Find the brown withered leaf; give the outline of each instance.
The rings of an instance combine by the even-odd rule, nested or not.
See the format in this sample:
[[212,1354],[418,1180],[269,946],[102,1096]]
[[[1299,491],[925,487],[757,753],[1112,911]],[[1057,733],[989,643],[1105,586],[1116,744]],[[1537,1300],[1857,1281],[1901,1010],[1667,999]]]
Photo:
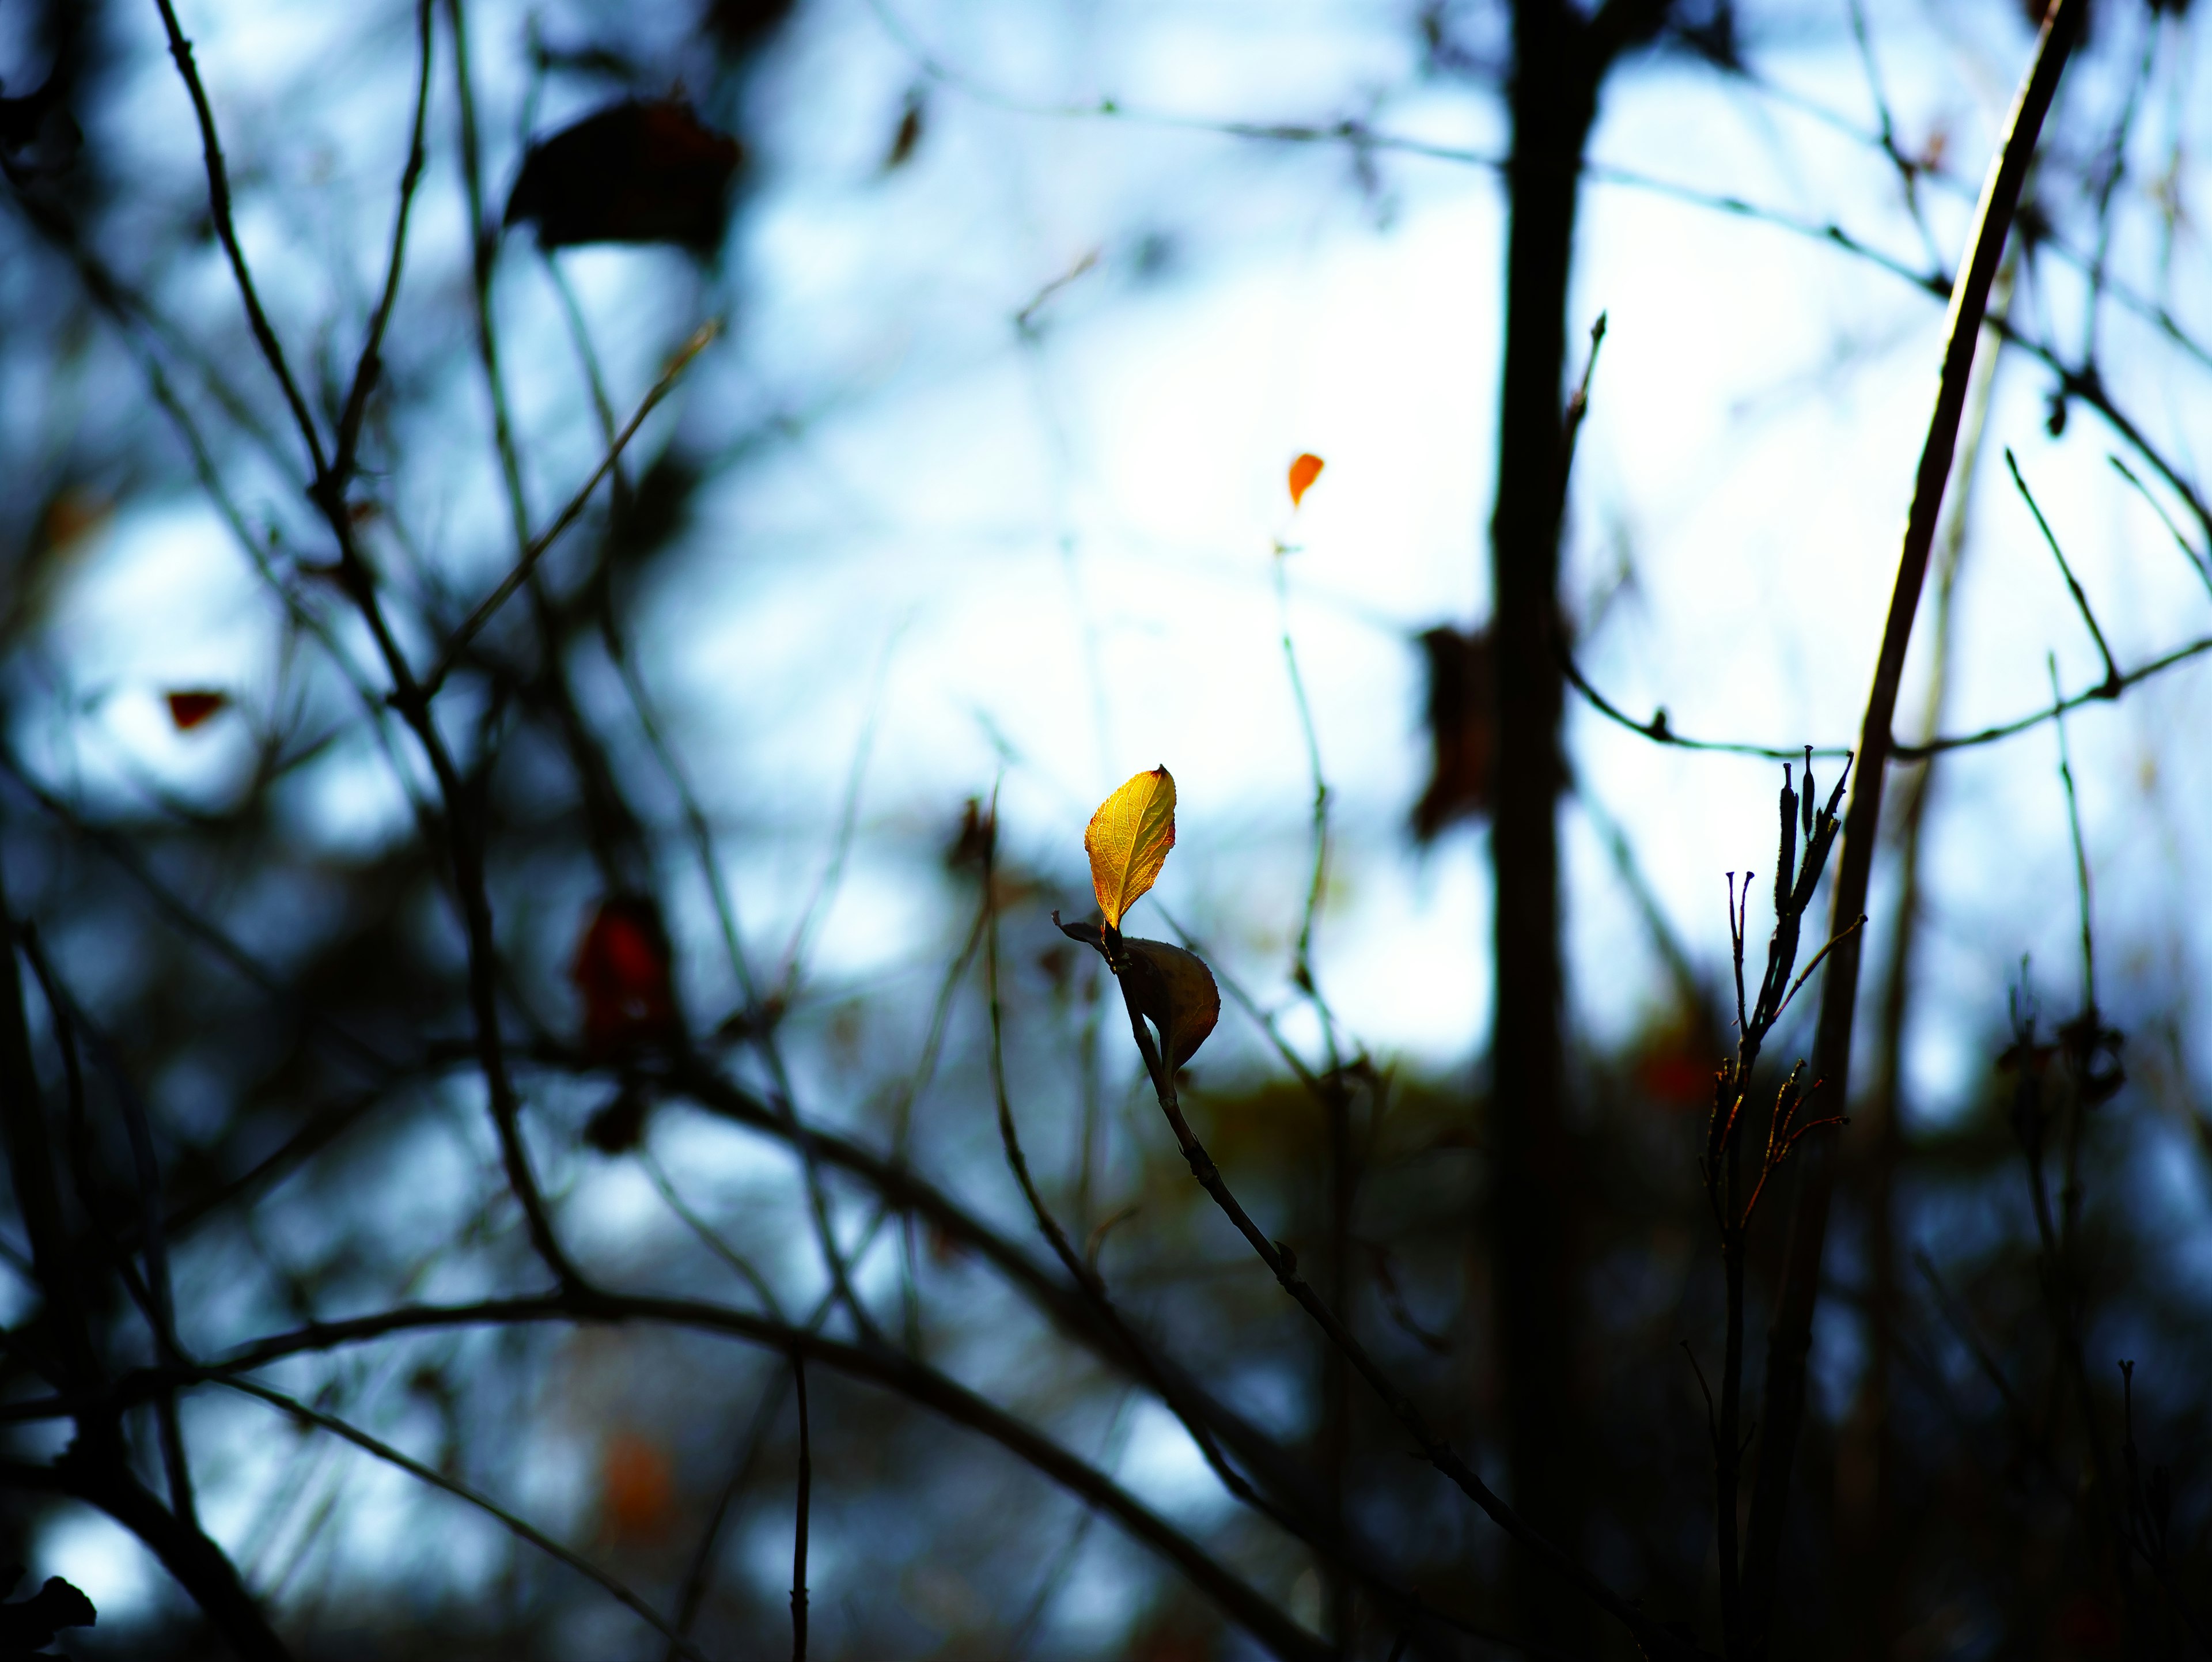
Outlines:
[[550,249],[590,243],[672,243],[704,254],[720,245],[727,220],[729,187],[743,155],[737,139],[702,125],[686,100],[628,100],[602,108],[530,148],[506,209],[504,224],[534,223],[540,247]]
[[1302,504],[1303,496],[1321,475],[1326,465],[1322,458],[1311,453],[1303,453],[1291,463],[1288,472],[1288,486],[1294,510]]
[[1427,843],[1453,822],[1488,812],[1496,738],[1495,677],[1490,637],[1486,629],[1470,633],[1439,626],[1417,637],[1425,659],[1427,685],[1426,720],[1433,752],[1431,779],[1412,816],[1416,840]]
[[1118,928],[1129,907],[1152,887],[1176,840],[1174,780],[1164,765],[1131,777],[1101,805],[1086,827],[1085,840],[1098,904],[1109,926]]
[[886,174],[895,171],[910,161],[923,135],[926,119],[927,102],[923,91],[917,87],[908,94],[882,167]]
[[1052,919],[1064,935],[1097,949],[1115,971],[1132,1007],[1158,1030],[1170,1068],[1177,1069],[1185,1065],[1218,1025],[1220,1006],[1218,988],[1203,959],[1184,948],[1169,943],[1118,935],[1094,922],[1063,922],[1055,910]]
[[1139,1012],[1159,1030],[1170,1068],[1178,1070],[1186,1065],[1217,1026],[1220,1011],[1219,989],[1206,964],[1194,953],[1170,943],[1124,936],[1121,943],[1124,956],[1121,979]]

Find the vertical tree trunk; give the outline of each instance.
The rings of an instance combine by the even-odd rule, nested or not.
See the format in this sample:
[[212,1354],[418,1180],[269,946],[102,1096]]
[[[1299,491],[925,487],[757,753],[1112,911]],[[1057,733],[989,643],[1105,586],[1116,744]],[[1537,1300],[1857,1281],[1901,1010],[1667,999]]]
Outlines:
[[[1563,496],[1563,435],[1567,304],[1582,152],[1595,113],[1595,78],[1586,67],[1582,21],[1559,0],[1523,0],[1516,11],[1504,344],[1492,551],[1497,728],[1493,831],[1495,993],[1488,1220],[1512,1503],[1565,1550],[1577,1552],[1585,1504],[1571,1391],[1578,1307],[1572,1251],[1572,1159],[1563,1105],[1562,986],[1556,807],[1563,780],[1559,742],[1563,684],[1553,650]],[[1587,1616],[1561,1588],[1524,1583],[1523,1617],[1540,1642],[1572,1649],[1587,1645]]]

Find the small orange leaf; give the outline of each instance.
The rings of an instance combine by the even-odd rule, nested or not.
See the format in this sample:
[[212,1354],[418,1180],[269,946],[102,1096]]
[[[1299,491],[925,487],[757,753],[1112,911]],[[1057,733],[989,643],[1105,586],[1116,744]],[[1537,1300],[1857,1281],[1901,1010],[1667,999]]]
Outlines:
[[1295,510],[1302,502],[1303,496],[1320,476],[1325,466],[1323,459],[1311,453],[1304,453],[1297,456],[1290,466],[1288,475],[1289,491]]
[[230,700],[227,693],[214,690],[178,690],[167,692],[165,698],[174,727],[180,732],[195,729],[228,706]]
[[1084,843],[1091,862],[1096,895],[1108,926],[1117,929],[1128,908],[1153,886],[1176,840],[1174,817],[1176,788],[1170,772],[1163,766],[1133,776],[1103,803],[1086,827]]

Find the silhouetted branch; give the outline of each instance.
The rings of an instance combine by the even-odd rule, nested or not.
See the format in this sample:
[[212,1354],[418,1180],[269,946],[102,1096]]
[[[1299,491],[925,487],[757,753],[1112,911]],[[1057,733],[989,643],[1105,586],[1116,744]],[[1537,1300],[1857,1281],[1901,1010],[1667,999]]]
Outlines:
[[522,1540],[592,1582],[670,1640],[681,1654],[697,1662],[708,1662],[703,1653],[632,1589],[469,1485],[416,1460],[357,1427],[251,1379],[226,1373],[208,1376],[223,1385],[260,1400],[298,1421],[331,1434],[424,1483],[465,1501],[487,1514]]
[[[1128,1533],[1160,1554],[1266,1648],[1288,1662],[1324,1662],[1328,1649],[1185,1535],[1100,1472],[969,1389],[919,1361],[886,1349],[832,1339],[767,1318],[696,1301],[572,1288],[549,1295],[443,1306],[404,1306],[352,1319],[318,1324],[251,1342],[222,1361],[191,1368],[140,1370],[117,1381],[116,1396],[124,1403],[144,1400],[163,1389],[203,1381],[230,1385],[240,1375],[289,1356],[330,1351],[402,1333],[464,1327],[550,1323],[585,1324],[646,1323],[722,1334],[877,1385],[996,1442],[1045,1476],[1115,1518]],[[50,1411],[67,1412],[62,1401],[49,1398]]]
[[[2081,24],[2085,0],[2057,0],[2046,19],[1984,191],[1967,259],[1952,295],[1942,370],[1915,483],[1893,593],[1862,728],[1856,782],[1846,813],[1832,916],[1838,921],[1863,916],[1891,750],[1895,703],[1966,402],[1972,364],[1988,301],[2045,116]],[[1803,1165],[1768,1355],[1763,1435],[1748,1525],[1745,1567],[1746,1630],[1752,1644],[1763,1644],[1771,1624],[1785,1514],[1804,1403],[1806,1365],[1834,1172],[1833,1161],[1817,1152]],[[1849,1101],[1849,1074],[1861,944],[1856,933],[1841,941],[1825,979],[1814,1054],[1815,1098],[1834,1111],[1809,1117],[1836,1118]]]

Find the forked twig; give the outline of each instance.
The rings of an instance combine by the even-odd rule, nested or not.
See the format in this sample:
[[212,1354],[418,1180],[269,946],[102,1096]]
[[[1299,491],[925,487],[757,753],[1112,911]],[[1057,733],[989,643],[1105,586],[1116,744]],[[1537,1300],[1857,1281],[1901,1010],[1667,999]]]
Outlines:
[[685,369],[720,333],[720,322],[711,320],[693,333],[677,351],[591,474],[547,527],[528,540],[515,564],[449,638],[432,668],[422,678],[421,697],[434,697],[471,643],[495,615],[529,578],[542,557],[581,514],[599,485],[616,466],[623,453],[647,417],[672,389]]
[[[2071,596],[2096,645],[2107,673],[2106,680],[2093,696],[2108,698],[2116,697],[2125,684],[2085,593],[2051,528],[2026,482],[2010,447],[2004,449],[2005,460],[2015,487],[2027,506],[2057,563]],[[2060,702],[2053,661],[2054,717],[2057,713],[2055,706]]]
[[[1849,919],[1864,913],[1889,760],[1897,697],[1965,411],[1972,365],[1991,290],[2043,124],[2080,27],[2087,0],[2057,0],[2045,19],[2036,50],[1983,190],[1969,254],[1953,288],[1942,374],[1916,479],[1890,606],[1862,728],[1857,778],[1845,819],[1832,916]],[[1814,1154],[1803,1166],[1768,1351],[1764,1434],[1750,1514],[1745,1568],[1747,1633],[1761,1643],[1771,1628],[1786,1508],[1805,1400],[1806,1369],[1836,1165]],[[1815,1092],[1839,1106],[1847,1101],[1861,941],[1856,934],[1840,943],[1825,980],[1814,1051]]]

